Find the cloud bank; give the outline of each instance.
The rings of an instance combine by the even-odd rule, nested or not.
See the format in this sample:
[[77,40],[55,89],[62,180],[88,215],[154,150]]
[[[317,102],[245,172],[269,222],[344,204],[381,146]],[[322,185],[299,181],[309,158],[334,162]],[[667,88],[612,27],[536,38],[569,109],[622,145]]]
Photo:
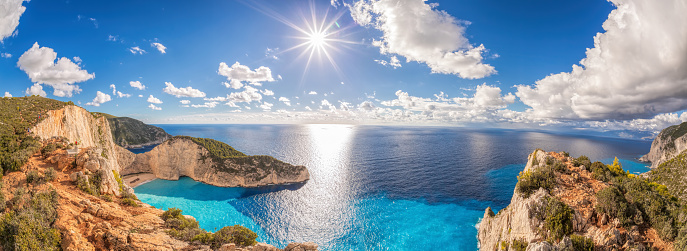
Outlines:
[[52,48],[46,47],[40,47],[37,42],[19,58],[17,66],[26,73],[35,85],[25,92],[34,94],[43,93],[41,84],[45,84],[51,86],[54,90],[53,95],[60,97],[71,97],[74,92],[78,93],[82,90],[75,83],[83,82],[95,77],[95,74],[86,71],[81,69],[80,65],[73,62],[64,56],[55,62],[57,58],[57,54]]

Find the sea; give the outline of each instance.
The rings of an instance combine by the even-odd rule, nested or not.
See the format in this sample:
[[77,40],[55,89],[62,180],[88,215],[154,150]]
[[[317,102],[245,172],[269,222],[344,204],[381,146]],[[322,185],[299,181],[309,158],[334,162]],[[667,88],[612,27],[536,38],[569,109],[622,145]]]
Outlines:
[[211,231],[238,224],[249,228],[258,234],[258,240],[283,249],[290,242],[316,242],[321,250],[478,250],[477,234],[479,223],[487,206],[497,211],[507,206],[512,197],[518,174],[524,168],[528,155],[538,148],[550,151],[566,151],[572,156],[586,155],[593,161],[612,163],[616,156],[625,169],[633,173],[649,171],[648,165],[636,159],[650,150],[651,141],[536,131],[442,127],[414,127],[311,124],[306,125],[158,125],[171,134],[210,138],[222,141],[249,155],[270,155],[286,162],[307,167],[311,178],[307,183],[259,188],[223,188],[207,185],[185,177],[177,181],[157,180],[136,187],[135,191],[141,201],[162,209],[175,207],[196,218],[202,228]]

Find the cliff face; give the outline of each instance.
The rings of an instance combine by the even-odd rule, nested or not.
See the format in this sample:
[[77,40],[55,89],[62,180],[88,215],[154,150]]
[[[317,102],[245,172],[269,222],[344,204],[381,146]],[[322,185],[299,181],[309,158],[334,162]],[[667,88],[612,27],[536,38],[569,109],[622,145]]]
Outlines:
[[78,143],[79,149],[91,149],[81,156],[80,160],[87,164],[92,171],[99,170],[103,170],[103,175],[102,192],[109,194],[120,195],[120,190],[113,173],[113,170],[119,172],[120,166],[118,162],[117,151],[118,146],[114,144],[107,119],[104,117],[95,118],[90,112],[80,107],[69,105],[61,109],[48,111],[46,118],[31,129],[31,133],[44,139],[49,139],[53,137],[65,137],[70,143]]
[[[252,187],[276,184],[299,183],[309,179],[309,174],[306,168],[302,166],[294,166],[267,156],[252,156],[222,159],[214,157],[207,149],[186,138],[175,137],[157,146],[149,152],[135,155],[134,159],[121,170],[123,175],[139,173],[153,173],[158,178],[170,180],[176,180],[183,175],[201,182],[212,185],[224,187]],[[120,157],[123,163],[132,158],[130,154],[123,153]]]
[[161,128],[146,124],[136,119],[125,117],[113,117],[108,119],[113,137],[116,144],[126,148],[133,148],[157,144],[159,144],[172,137]]
[[680,153],[687,149],[687,122],[681,123],[683,124],[671,126],[661,131],[654,140],[649,153],[640,158],[641,161],[647,161],[652,163],[651,168],[656,168],[662,163],[667,161],[678,155]]
[[[549,185],[542,185],[525,195],[517,185],[509,205],[496,214],[488,207],[479,225],[478,236],[480,250],[513,250],[515,245],[526,246],[528,250],[589,250],[580,248],[580,240],[586,240],[592,243],[592,248],[602,248],[596,250],[645,250],[648,246],[656,250],[673,250],[672,243],[659,238],[657,231],[648,224],[652,220],[644,218],[638,209],[633,215],[622,216],[599,212],[599,192],[613,185],[609,179],[601,178],[609,181],[597,180],[603,175],[612,175],[595,162],[592,169],[599,167],[595,172],[588,171],[589,167],[575,163],[576,160],[559,153],[538,150],[529,155],[527,165],[519,177],[519,182],[526,182],[524,176],[534,177],[533,181],[542,184],[550,181]],[[549,176],[543,175],[537,176],[532,173],[550,169]],[[632,223],[627,223],[627,217],[631,218]],[[634,176],[626,179],[641,179]]]

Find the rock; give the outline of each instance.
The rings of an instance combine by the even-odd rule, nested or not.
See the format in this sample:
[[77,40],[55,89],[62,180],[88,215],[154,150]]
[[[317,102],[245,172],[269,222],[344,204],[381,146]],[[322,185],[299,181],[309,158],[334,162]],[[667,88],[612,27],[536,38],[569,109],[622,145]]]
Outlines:
[[616,218],[614,219],[613,220],[611,224],[616,228],[620,228],[621,227],[621,223],[619,219],[618,218]]
[[279,251],[279,249],[271,245],[263,243],[257,243],[256,245],[252,246],[252,251]]
[[[76,182],[77,182],[78,178],[84,176],[83,172],[79,171],[77,172],[75,172],[69,175],[71,181]],[[86,177],[87,179],[87,176]]]
[[289,243],[285,249],[283,250],[286,251],[314,251],[318,249],[318,245],[312,242],[306,242],[304,243]]
[[550,251],[554,250],[554,247],[550,244],[547,242],[536,242],[534,243],[529,243],[527,247],[526,251]]
[[[178,180],[181,176],[186,176],[198,181],[215,186],[226,187],[253,187],[278,184],[300,183],[309,180],[309,174],[305,166],[296,166],[268,157],[257,157],[251,156],[238,159],[225,159],[213,158],[211,153],[205,148],[186,137],[173,137],[148,152],[136,155],[133,162],[121,170],[120,174],[124,175],[140,173],[153,173],[157,178],[169,180]],[[120,154],[125,160],[120,161],[124,163],[131,159],[129,154]]]
[[235,251],[236,249],[236,245],[233,243],[228,243],[230,244],[225,244],[220,247],[218,251]]
[[679,133],[684,131],[687,126],[687,122],[681,123],[683,124],[671,126],[662,130],[656,137],[652,143],[649,153],[643,156],[638,160],[652,163],[651,167],[652,169],[657,167],[662,163],[671,159],[685,150],[687,150],[687,134],[680,135]]
[[98,148],[87,148],[77,155],[76,160],[77,168],[82,168],[94,174],[92,175],[100,175],[101,183],[100,192],[106,194],[112,194],[118,196],[120,195],[120,190],[119,185],[114,176],[113,170],[117,170],[119,167],[113,166],[104,157],[102,150]]
[[606,214],[602,214],[601,218],[600,219],[600,224],[602,225],[606,225],[608,223],[609,219],[608,215]]

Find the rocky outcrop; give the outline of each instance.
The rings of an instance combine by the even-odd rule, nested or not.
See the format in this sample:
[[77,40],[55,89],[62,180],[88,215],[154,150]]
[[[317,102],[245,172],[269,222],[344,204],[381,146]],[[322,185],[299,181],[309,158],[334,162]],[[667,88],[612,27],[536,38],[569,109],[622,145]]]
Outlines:
[[679,125],[674,125],[664,129],[659,133],[652,143],[652,145],[649,153],[641,157],[639,161],[652,162],[651,168],[656,168],[662,163],[671,159],[685,150],[687,150],[687,121]]
[[61,109],[48,111],[46,118],[31,129],[32,134],[43,139],[50,139],[56,137],[61,137],[65,138],[76,147],[89,150],[83,152],[77,157],[77,161],[86,166],[90,170],[102,170],[102,185],[101,192],[108,194],[120,195],[120,189],[114,176],[113,170],[119,172],[120,166],[118,162],[117,150],[118,146],[114,144],[107,119],[101,116],[97,118],[93,116],[90,112],[80,107],[69,105]]
[[125,117],[110,117],[108,119],[113,137],[116,144],[126,148],[138,148],[151,145],[159,144],[172,137],[161,128],[151,125],[146,124],[136,119]]
[[[613,184],[597,180],[595,174],[589,171],[588,168],[563,153],[548,152],[537,150],[529,155],[527,164],[519,178],[544,169],[551,170],[553,183],[551,187],[540,187],[527,196],[521,193],[517,185],[509,205],[495,214],[491,208],[487,208],[479,224],[478,237],[480,250],[512,250],[514,243],[527,244],[527,250],[574,250],[571,238],[575,235],[590,239],[599,250],[646,250],[650,247],[654,250],[673,250],[672,244],[659,238],[656,230],[642,223],[635,225],[623,225],[618,219],[597,211],[597,193]],[[547,221],[558,222],[567,217],[554,213],[555,217],[549,218],[547,202],[550,206],[553,199],[571,210],[569,221],[570,230],[562,239],[553,240]],[[641,223],[641,213],[633,219]],[[529,177],[548,177],[543,175]]]
[[[309,174],[305,166],[296,166],[280,161],[268,156],[250,156],[230,158],[218,158],[204,147],[187,138],[179,137],[174,137],[148,152],[136,155],[134,160],[128,165],[122,168],[121,175],[140,173],[152,173],[159,178],[169,180],[176,180],[183,176],[189,177],[197,181],[216,186],[227,187],[253,187],[278,184],[299,183],[309,180]],[[130,160],[131,154],[122,154],[121,158]]]

